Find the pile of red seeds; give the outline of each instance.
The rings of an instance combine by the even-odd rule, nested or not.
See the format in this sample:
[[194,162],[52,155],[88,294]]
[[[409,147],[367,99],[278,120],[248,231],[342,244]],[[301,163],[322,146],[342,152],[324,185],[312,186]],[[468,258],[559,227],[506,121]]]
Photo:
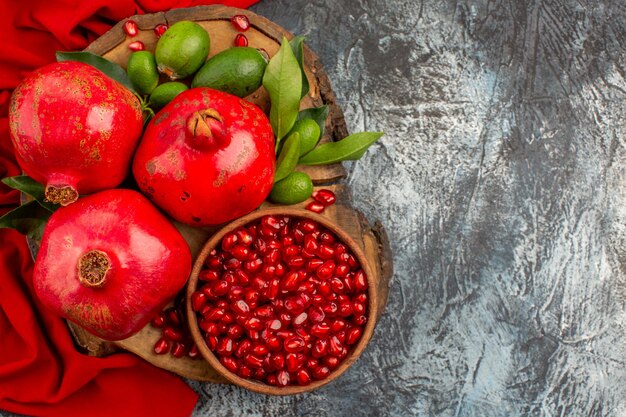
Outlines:
[[188,328],[184,306],[184,292],[177,297],[173,306],[167,308],[156,316],[151,322],[152,326],[161,330],[161,336],[155,344],[153,349],[156,354],[163,355],[169,353],[175,358],[181,358],[187,356],[192,359],[196,359],[200,358],[200,354]]
[[223,238],[219,247],[210,253],[199,276],[198,288],[191,298],[192,308],[197,313],[198,323],[207,345],[227,369],[243,378],[259,380],[274,386],[307,385],[313,380],[324,380],[348,355],[351,349],[360,339],[367,321],[368,289],[367,278],[355,256],[334,234],[315,221],[281,216],[265,216],[257,221],[228,233]]

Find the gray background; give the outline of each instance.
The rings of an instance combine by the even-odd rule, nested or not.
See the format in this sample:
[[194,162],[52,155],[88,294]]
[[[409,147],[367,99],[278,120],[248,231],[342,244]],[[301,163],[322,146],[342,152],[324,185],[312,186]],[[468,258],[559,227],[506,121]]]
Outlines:
[[193,383],[201,397],[194,416],[525,416],[626,416],[626,146],[624,132],[626,1],[440,0],[264,0],[251,9],[302,36],[322,59],[352,132],[383,129],[387,135],[360,161],[347,166],[355,203],[371,220],[380,219],[390,235],[396,269],[387,309],[366,352],[354,366],[336,382],[313,393],[285,398],[267,397],[230,386]]

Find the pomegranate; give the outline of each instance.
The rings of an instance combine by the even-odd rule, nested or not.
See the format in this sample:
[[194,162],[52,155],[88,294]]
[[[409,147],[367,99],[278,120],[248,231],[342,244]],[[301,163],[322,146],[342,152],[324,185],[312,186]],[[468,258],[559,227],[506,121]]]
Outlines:
[[361,339],[366,326],[369,299],[367,277],[351,250],[339,240],[335,234],[313,220],[292,217],[268,215],[224,235],[219,244],[204,261],[204,268],[199,275],[198,286],[189,299],[191,310],[195,312],[200,330],[207,345],[224,367],[242,378],[259,380],[275,386],[307,385],[316,380],[326,379],[344,360]]
[[274,138],[271,126],[265,114],[256,106],[235,96],[208,88],[194,88],[181,93],[162,109],[148,125],[133,161],[133,173],[140,189],[161,208],[176,220],[194,226],[218,225],[241,216],[257,208],[271,191],[275,168]]
[[117,340],[126,338],[140,330],[170,301],[185,284],[191,268],[191,254],[186,242],[172,224],[141,194],[133,190],[111,189],[81,198],[75,203],[57,210],[51,217],[46,227],[35,265],[33,279],[35,291],[42,303],[57,314],[74,322],[102,339]]
[[46,197],[50,202],[65,205],[75,202],[79,194],[87,194],[119,185],[127,175],[131,158],[142,131],[142,112],[139,100],[121,84],[109,78],[97,69],[83,63],[66,61],[47,65],[35,71],[15,89],[11,101],[9,118],[11,135],[18,162],[25,173],[34,179],[46,185]]

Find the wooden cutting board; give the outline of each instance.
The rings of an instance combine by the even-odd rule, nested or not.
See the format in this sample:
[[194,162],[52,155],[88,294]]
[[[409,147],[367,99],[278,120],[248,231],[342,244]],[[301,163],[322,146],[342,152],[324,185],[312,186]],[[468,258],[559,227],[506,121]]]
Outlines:
[[[210,57],[232,46],[237,32],[229,21],[234,14],[245,14],[251,22],[251,28],[245,32],[251,47],[262,48],[272,57],[277,51],[283,36],[290,39],[294,36],[274,23],[249,11],[222,6],[201,6],[196,8],[178,9],[167,12],[136,16],[130,18],[138,24],[140,31],[137,36],[129,38],[123,30],[124,21],[120,22],[109,31],[90,45],[86,50],[101,55],[125,68],[128,58],[132,52],[128,47],[129,43],[139,40],[145,44],[147,50],[154,51],[157,39],[152,29],[159,24],[171,24],[183,20],[195,21],[208,31],[211,41]],[[333,189],[337,196],[337,203],[327,208],[323,213],[345,230],[361,247],[373,266],[380,296],[380,312],[384,310],[393,269],[389,244],[385,233],[380,224],[370,225],[357,209],[352,207],[349,189],[340,181],[347,175],[341,164],[314,167],[300,166],[296,169],[309,173],[317,188]],[[69,323],[78,349],[92,356],[104,356],[123,350],[131,352],[157,366],[191,379],[223,383],[228,382],[215,372],[206,361],[186,358],[177,359],[169,355],[158,355],[153,352],[153,346],[160,336],[160,331],[149,325],[130,338],[116,342],[106,342],[91,335],[77,326]],[[348,135],[343,114],[337,103],[328,78],[317,56],[305,45],[305,70],[310,86],[310,93],[303,99],[302,108],[317,107],[325,104],[329,106],[329,115],[322,141],[338,141]],[[188,242],[195,258],[203,245],[216,229],[191,227],[175,223]],[[269,100],[267,92],[262,87],[246,98],[265,110],[269,111]],[[265,203],[260,209],[274,205]],[[310,200],[297,205],[304,207]]]

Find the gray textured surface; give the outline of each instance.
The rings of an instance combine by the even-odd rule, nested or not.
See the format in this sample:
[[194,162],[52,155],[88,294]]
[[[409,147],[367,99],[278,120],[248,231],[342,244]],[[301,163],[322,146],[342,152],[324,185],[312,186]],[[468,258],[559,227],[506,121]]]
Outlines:
[[314,393],[286,398],[265,397],[230,386],[193,384],[202,395],[194,416],[424,416],[626,416],[626,201],[625,84],[626,5],[624,1],[458,0],[359,0],[263,0],[253,10],[308,38],[309,45],[320,55],[342,105],[351,131],[384,130],[387,136],[360,161],[348,166],[355,203],[372,219],[380,219],[390,234],[396,271],[388,307],[364,356],[338,381]]

